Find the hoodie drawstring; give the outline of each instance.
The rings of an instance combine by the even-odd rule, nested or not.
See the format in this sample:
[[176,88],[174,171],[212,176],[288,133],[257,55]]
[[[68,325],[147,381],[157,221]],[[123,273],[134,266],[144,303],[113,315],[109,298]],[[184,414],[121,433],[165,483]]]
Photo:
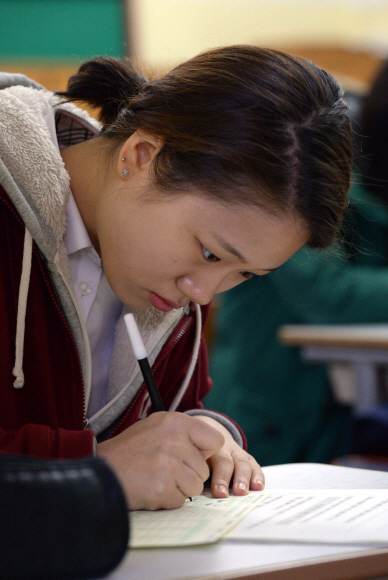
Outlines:
[[15,365],[12,373],[16,378],[13,384],[14,388],[22,388],[24,385],[23,360],[25,325],[26,310],[30,278],[32,257],[32,252],[33,242],[31,234],[27,228],[25,228],[25,233],[23,253],[22,270],[18,301],[17,324],[16,332],[15,359]]
[[[19,290],[15,352],[15,365],[12,374],[16,377],[13,385],[15,389],[24,387],[23,359],[26,310],[31,269],[33,241],[32,236],[26,227],[25,232],[22,268],[21,280]],[[195,340],[192,357],[190,363],[186,376],[181,386],[170,407],[169,411],[174,411],[178,406],[183,396],[192,377],[197,361],[201,340],[202,323],[200,306],[195,303],[196,319],[196,331]]]
[[185,392],[192,377],[197,361],[200,346],[201,342],[202,322],[202,317],[200,307],[199,305],[195,303],[196,319],[196,330],[195,341],[192,356],[188,370],[185,378],[182,384],[169,409],[169,411],[175,411],[179,404]]

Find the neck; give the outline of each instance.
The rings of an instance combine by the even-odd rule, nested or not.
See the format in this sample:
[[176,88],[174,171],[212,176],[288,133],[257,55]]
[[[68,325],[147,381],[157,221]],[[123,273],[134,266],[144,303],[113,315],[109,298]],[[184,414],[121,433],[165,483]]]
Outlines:
[[[102,137],[96,137],[85,142],[62,149],[60,153],[66,169],[70,177],[70,187],[81,216],[93,245],[99,254],[99,245],[96,230],[95,218],[96,214],[96,202],[108,176],[108,165],[102,156],[103,148]],[[100,170],[106,164],[106,172]]]

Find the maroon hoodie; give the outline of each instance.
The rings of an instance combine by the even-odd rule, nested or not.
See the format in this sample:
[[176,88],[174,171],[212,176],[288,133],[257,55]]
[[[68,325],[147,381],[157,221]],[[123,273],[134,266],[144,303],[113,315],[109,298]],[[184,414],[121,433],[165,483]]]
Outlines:
[[[93,431],[86,429],[83,379],[80,361],[75,342],[63,312],[44,259],[35,243],[33,245],[32,262],[25,322],[23,367],[25,378],[24,388],[17,389],[13,386],[14,378],[12,374],[15,358],[15,342],[19,289],[22,267],[25,226],[4,189],[0,187],[0,358],[0,384],[1,394],[0,417],[0,452],[25,454],[43,457],[76,458],[93,452]],[[163,347],[152,367],[164,405],[168,408],[184,379],[192,356],[196,323],[194,307],[188,314],[183,316]],[[191,380],[177,410],[184,411],[203,408],[201,400],[211,387],[205,342],[202,338],[198,360]],[[144,383],[109,436],[116,435],[153,410],[145,402],[146,391]],[[201,308],[204,321],[209,313],[209,305]]]

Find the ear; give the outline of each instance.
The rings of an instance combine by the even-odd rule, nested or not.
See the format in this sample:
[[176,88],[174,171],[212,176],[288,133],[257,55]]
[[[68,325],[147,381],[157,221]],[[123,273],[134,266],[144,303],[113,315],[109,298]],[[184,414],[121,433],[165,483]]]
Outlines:
[[119,153],[117,164],[117,170],[121,179],[126,180],[130,176],[139,171],[147,171],[155,158],[163,146],[163,141],[143,131],[137,131],[126,140]]

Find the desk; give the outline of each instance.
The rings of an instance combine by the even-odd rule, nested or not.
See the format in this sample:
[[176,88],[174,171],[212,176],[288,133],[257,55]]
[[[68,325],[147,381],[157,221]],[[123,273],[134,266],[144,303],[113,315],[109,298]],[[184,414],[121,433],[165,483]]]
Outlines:
[[[107,580],[307,580],[346,580],[382,578],[388,579],[388,549],[373,549],[363,547],[327,545],[276,543],[235,542],[225,539],[213,545],[188,548],[135,550],[129,551],[119,568],[109,576]],[[264,468],[267,484],[267,489],[284,487],[299,488],[388,488],[388,473],[320,464],[289,464]],[[301,562],[301,549],[304,555]]]
[[278,331],[278,337],[280,342],[285,345],[302,347],[301,355],[306,361],[324,362],[328,363],[343,362],[351,363],[355,371],[357,393],[354,408],[355,414],[362,415],[376,405],[379,401],[378,391],[377,364],[383,364],[388,365],[388,325],[384,324],[367,325],[288,325],[280,327]]

